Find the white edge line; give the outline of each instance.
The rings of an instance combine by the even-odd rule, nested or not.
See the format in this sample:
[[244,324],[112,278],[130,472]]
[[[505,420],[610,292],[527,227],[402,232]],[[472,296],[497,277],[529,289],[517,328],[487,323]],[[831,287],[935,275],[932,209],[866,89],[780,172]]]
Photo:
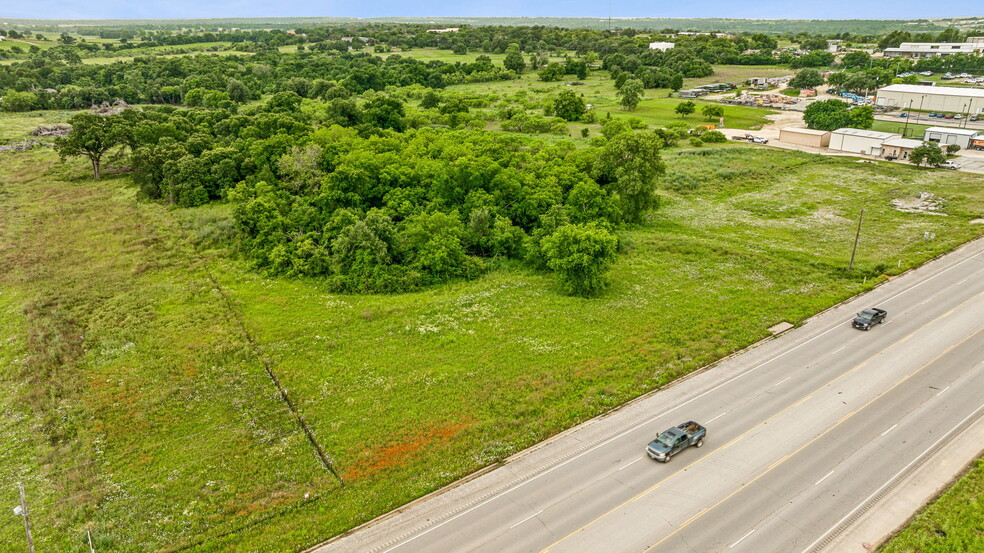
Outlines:
[[739,544],[742,541],[753,533],[754,533],[755,529],[753,529],[747,533],[735,542],[729,546],[729,548],[733,548]]
[[[841,329],[841,323],[835,323],[827,330],[795,346],[791,347],[771,358],[717,385],[677,406],[665,411],[629,428],[622,432],[597,444],[581,453],[547,469],[532,477],[463,511],[384,550],[379,553],[388,553],[457,519],[538,479],[571,462],[580,458],[609,443],[637,430],[642,427],[651,423],[657,419],[683,407],[699,399],[736,380],[752,373],[764,366],[836,330]],[[912,286],[885,299],[880,303],[885,303],[922,285],[940,276],[981,255],[980,251],[968,257]]]
[[792,377],[793,376],[789,376],[773,385],[775,386],[779,386],[778,385],[783,383],[791,379]]
[[887,486],[922,458],[925,454],[934,449],[942,442],[947,439],[958,428],[962,426],[965,422],[978,415],[978,413],[984,408],[984,404],[954,426],[950,430],[928,448],[914,458],[911,462],[890,478],[870,495],[859,503],[856,507],[849,512],[826,531],[821,534],[816,540],[804,549],[802,553],[808,553],[829,534],[841,524],[849,518],[864,505],[878,494]]
[[815,486],[819,485],[822,482],[827,478],[832,475],[835,471],[836,470],[831,470],[831,471],[817,481],[815,482]]
[[830,353],[830,355],[836,354],[846,348],[847,346],[845,345]]
[[724,412],[720,414],[708,420],[707,419],[707,423],[710,423],[725,415],[726,414],[728,413]]
[[939,391],[936,395],[937,397],[939,396],[949,389],[950,389],[951,386],[947,386],[947,387]]
[[620,471],[629,466],[642,460],[644,459],[641,456],[640,458],[633,461],[619,468],[618,471]]
[[511,529],[515,528],[529,520],[530,520],[536,517],[540,514],[544,512],[543,508],[541,510],[526,518],[518,522],[509,528]]
[[898,424],[896,424],[894,425],[885,431],[881,434],[882,437],[889,433],[890,432],[898,426]]
[[738,379],[748,375],[766,365],[842,327],[838,324],[814,337],[788,349],[769,359],[739,374],[672,408],[631,427],[620,433],[599,443],[579,454],[553,466],[528,479],[523,481],[508,489],[483,501],[384,550],[379,553],[388,553],[453,521],[542,477],[600,448],[653,422],[657,419],[681,408],[725,386]]

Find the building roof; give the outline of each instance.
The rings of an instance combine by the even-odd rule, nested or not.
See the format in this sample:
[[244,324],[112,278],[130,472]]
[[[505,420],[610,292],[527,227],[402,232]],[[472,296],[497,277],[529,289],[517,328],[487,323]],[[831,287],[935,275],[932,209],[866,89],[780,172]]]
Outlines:
[[912,149],[920,146],[924,143],[920,140],[901,138],[889,140],[883,143],[884,146],[891,146],[903,148],[907,148]]
[[793,127],[781,128],[779,132],[792,132],[801,134],[805,134],[821,136],[826,135],[831,132],[817,129],[801,128]]
[[931,94],[943,96],[976,97],[984,99],[984,89],[954,87],[899,84],[894,84],[882,88],[877,92],[894,92],[918,94]]
[[832,133],[837,134],[856,136],[867,138],[886,140],[894,138],[901,137],[899,134],[851,128],[842,128],[832,131]]
[[935,132],[940,133],[957,135],[972,136],[977,134],[981,131],[970,129],[964,129],[948,127],[930,127],[926,129],[925,128],[925,132]]

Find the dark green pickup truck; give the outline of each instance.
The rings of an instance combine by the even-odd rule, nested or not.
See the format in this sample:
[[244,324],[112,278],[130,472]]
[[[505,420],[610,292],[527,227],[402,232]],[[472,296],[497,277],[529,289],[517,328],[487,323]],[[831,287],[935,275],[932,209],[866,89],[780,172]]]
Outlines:
[[646,451],[650,458],[663,462],[668,462],[673,455],[692,445],[700,448],[706,435],[706,428],[693,421],[688,421],[665,431],[647,445]]

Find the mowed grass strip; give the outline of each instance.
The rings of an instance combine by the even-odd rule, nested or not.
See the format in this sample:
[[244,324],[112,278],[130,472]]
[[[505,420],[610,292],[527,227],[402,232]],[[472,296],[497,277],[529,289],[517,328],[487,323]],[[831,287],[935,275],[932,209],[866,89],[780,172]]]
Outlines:
[[[131,552],[183,550],[294,509],[312,508],[338,485],[321,467],[194,253],[162,207],[137,201],[125,178],[90,179],[83,163],[60,164],[51,150],[2,155],[0,166],[0,318],[2,326],[0,409],[4,412],[5,453],[0,457],[0,499],[16,505],[18,480],[27,486],[38,551],[76,551],[90,529],[98,551]],[[23,547],[23,527],[4,525],[0,527],[0,550],[15,550]]]

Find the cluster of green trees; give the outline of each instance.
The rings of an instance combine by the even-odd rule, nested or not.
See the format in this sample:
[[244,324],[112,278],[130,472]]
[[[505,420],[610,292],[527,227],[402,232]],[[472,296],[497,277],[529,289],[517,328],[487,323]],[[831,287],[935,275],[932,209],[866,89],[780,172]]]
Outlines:
[[[619,241],[615,232],[621,225],[638,223],[659,204],[655,186],[664,169],[659,152],[665,141],[659,135],[612,127],[602,145],[580,150],[570,142],[548,143],[521,136],[483,132],[408,128],[405,105],[395,98],[378,94],[361,104],[341,98],[326,104],[330,118],[316,121],[295,92],[280,92],[259,106],[185,110],[163,105],[106,116],[85,113],[73,116],[70,136],[55,141],[61,157],[86,156],[98,178],[103,158],[116,147],[128,153],[133,178],[147,198],[186,207],[231,200],[243,254],[258,268],[274,273],[326,277],[336,290],[351,292],[396,292],[477,275],[496,260],[510,259],[555,272],[566,291],[592,296],[605,286],[604,273],[615,259]],[[433,109],[459,113],[463,102],[453,97],[438,101]]]
[[804,112],[803,118],[809,128],[830,131],[846,127],[862,129],[870,129],[874,122],[874,108],[870,106],[852,106],[846,102],[840,100],[833,99],[814,102],[808,106]]

